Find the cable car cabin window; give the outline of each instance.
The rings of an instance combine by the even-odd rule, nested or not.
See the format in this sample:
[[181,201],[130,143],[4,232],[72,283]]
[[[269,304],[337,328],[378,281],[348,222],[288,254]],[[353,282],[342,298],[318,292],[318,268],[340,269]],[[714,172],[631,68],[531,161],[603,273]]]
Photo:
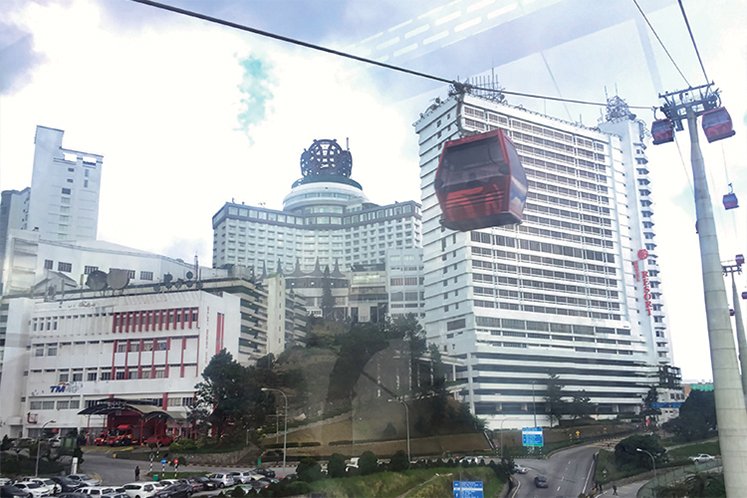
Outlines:
[[496,142],[490,143],[471,143],[449,149],[448,153],[444,158],[444,166],[442,178],[442,188],[447,191],[465,187],[480,186],[482,181],[510,174],[508,166],[502,156],[500,148]]

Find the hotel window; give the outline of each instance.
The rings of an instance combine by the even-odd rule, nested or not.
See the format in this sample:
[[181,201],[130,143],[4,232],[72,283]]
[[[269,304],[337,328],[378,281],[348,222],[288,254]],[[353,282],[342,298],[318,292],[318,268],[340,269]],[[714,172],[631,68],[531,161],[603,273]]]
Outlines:
[[35,349],[34,357],[43,357],[44,355],[44,346],[37,346]]
[[147,280],[152,281],[153,279],[153,272],[151,271],[141,271],[140,274],[140,279],[143,280]]
[[56,356],[57,354],[57,346],[55,345],[51,346],[49,346],[47,350],[47,355],[50,356]]
[[72,270],[72,264],[70,263],[62,262],[58,262],[58,271],[63,272],[71,272]]
[[53,269],[53,260],[48,260],[48,259],[44,261],[44,269]]
[[103,380],[111,380],[112,376],[110,371],[105,371],[107,372],[102,372],[101,375],[100,379]]
[[84,274],[89,274],[100,269],[96,266],[85,266],[84,269]]
[[69,188],[62,188],[61,190],[62,194],[70,195],[71,193],[71,189]]
[[125,371],[123,370],[119,370],[117,371],[116,372],[116,377],[115,375],[116,380],[124,380],[125,378]]
[[87,380],[90,381],[96,381],[97,379],[97,371],[87,372]]
[[69,372],[59,373],[59,381],[60,383],[64,383],[69,381]]
[[83,377],[83,373],[81,372],[73,372],[72,377],[72,381],[74,382],[78,382],[82,381]]

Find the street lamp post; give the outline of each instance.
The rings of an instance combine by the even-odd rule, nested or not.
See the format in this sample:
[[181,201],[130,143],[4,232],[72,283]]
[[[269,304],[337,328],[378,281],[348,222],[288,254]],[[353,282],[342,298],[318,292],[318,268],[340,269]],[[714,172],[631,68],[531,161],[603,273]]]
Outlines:
[[285,409],[284,416],[284,427],[283,450],[283,471],[285,472],[286,465],[287,441],[287,427],[288,405],[288,400],[286,395],[281,389],[267,388],[266,387],[261,389],[261,391],[266,392],[278,392],[283,396]]
[[409,463],[411,460],[410,433],[409,426],[409,408],[407,404],[404,400],[400,398],[390,399],[389,398],[388,402],[398,402],[402,404],[405,408],[406,422],[406,441],[408,461]]
[[41,435],[43,435],[46,426],[51,423],[56,423],[56,420],[51,420],[44,423],[41,428],[41,432],[40,437],[37,438],[37,442],[35,470],[35,476],[38,477],[39,467],[39,461],[41,450]]
[[654,481],[653,492],[654,498],[656,498],[656,488],[658,484],[657,475],[654,456],[648,451],[640,448],[636,448],[636,451],[639,452],[646,453],[651,459],[653,468],[654,476]]

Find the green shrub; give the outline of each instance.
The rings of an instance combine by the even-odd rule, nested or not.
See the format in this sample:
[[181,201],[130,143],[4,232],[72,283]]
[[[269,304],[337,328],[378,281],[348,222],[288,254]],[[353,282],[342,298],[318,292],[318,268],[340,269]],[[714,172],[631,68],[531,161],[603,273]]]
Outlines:
[[378,472],[378,463],[376,455],[370,451],[365,451],[361,456],[359,460],[359,465],[360,475],[367,475],[372,474]]
[[344,455],[338,453],[334,453],[330,458],[328,464],[327,471],[328,469],[328,477],[333,478],[345,477],[346,473],[346,460]]
[[403,450],[399,450],[391,457],[389,467],[390,470],[399,472],[400,471],[408,470],[410,467],[410,462],[407,456]]
[[322,479],[321,467],[315,458],[305,457],[300,462],[296,469],[296,473],[301,481],[312,482]]
[[194,440],[187,438],[181,438],[171,444],[169,449],[173,452],[184,451],[188,451],[193,450],[197,448],[197,444]]

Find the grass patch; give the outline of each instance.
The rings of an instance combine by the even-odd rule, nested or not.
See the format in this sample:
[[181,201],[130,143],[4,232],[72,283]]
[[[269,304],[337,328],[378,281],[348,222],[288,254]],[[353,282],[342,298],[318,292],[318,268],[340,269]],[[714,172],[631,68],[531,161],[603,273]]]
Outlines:
[[670,463],[675,462],[680,462],[689,463],[689,456],[695,456],[701,453],[706,453],[712,455],[720,455],[720,445],[718,441],[704,441],[678,447],[667,451],[670,461]]
[[311,484],[313,492],[323,493],[326,498],[394,498],[406,493],[408,498],[445,498],[453,496],[452,481],[459,480],[461,474],[461,480],[482,480],[484,484],[484,497],[498,497],[502,491],[503,485],[489,467],[475,467],[462,469],[449,468],[415,469],[402,472],[382,472],[366,476],[347,477],[336,479],[327,479],[315,482]]
[[601,483],[607,483],[631,476],[646,472],[648,470],[633,465],[625,466],[618,468],[615,462],[614,452],[602,449],[598,454],[597,464],[594,479]]

